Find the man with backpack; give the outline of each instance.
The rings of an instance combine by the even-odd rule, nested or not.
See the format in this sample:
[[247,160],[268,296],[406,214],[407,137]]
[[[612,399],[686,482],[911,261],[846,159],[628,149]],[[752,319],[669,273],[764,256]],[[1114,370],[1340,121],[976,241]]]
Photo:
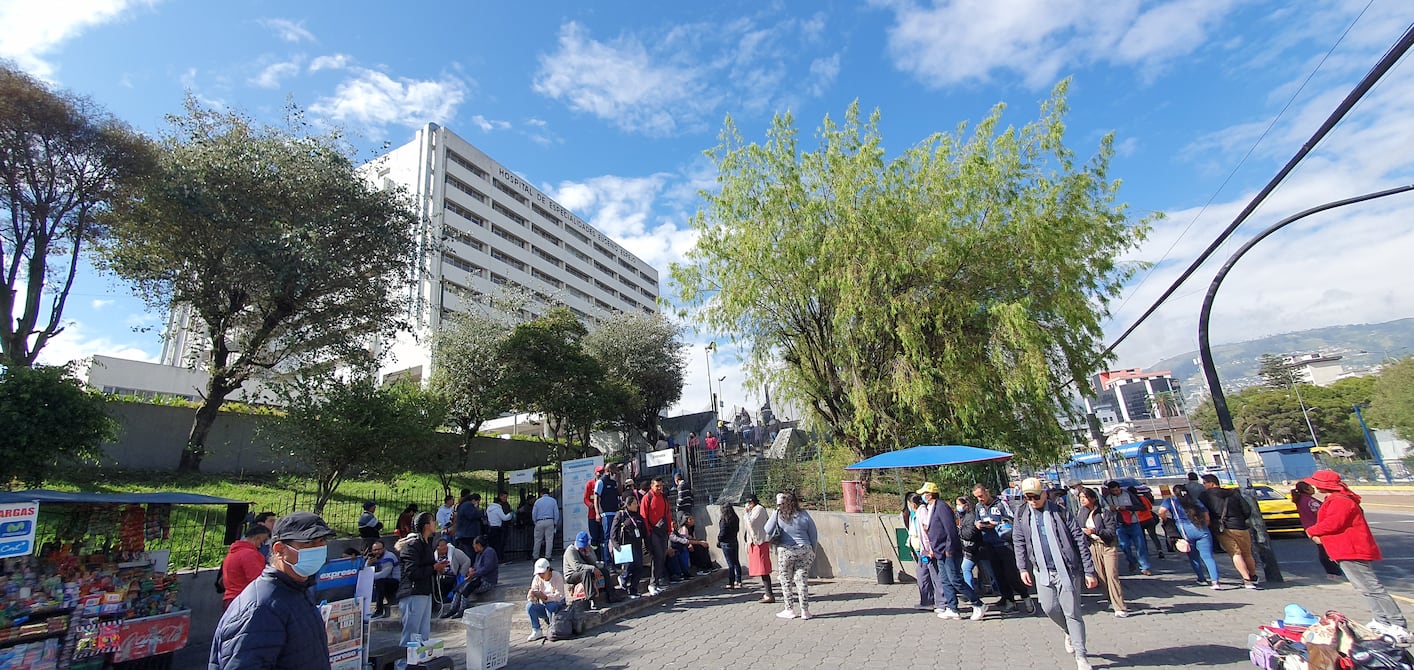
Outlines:
[[1017,610],[1016,600],[1024,603],[1027,613],[1034,613],[1037,604],[1030,596],[1029,589],[1022,580],[1015,559],[1014,548],[1011,542],[1013,527],[1013,516],[1011,507],[1005,502],[993,496],[988,488],[978,482],[973,488],[973,494],[976,500],[973,525],[980,533],[980,557],[990,562],[993,574],[1001,591],[1000,612],[1011,613]]
[[1248,519],[1253,512],[1244,498],[1237,489],[1223,488],[1215,475],[1208,474],[1201,477],[1206,490],[1200,500],[1209,511],[1211,529],[1214,537],[1225,552],[1231,556],[1235,567],[1244,582],[1244,587],[1250,590],[1257,589],[1256,565],[1252,550],[1252,542]]
[[1141,514],[1148,511],[1151,517],[1152,504],[1132,487],[1126,490],[1120,482],[1112,480],[1105,484],[1105,494],[1101,497],[1105,506],[1116,512],[1119,520],[1118,538],[1120,547],[1128,562],[1128,570],[1132,575],[1137,568],[1145,577],[1152,575]]

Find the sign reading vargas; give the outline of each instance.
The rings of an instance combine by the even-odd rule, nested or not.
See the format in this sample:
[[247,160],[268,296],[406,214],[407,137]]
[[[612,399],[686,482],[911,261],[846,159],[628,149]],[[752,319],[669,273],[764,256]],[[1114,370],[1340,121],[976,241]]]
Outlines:
[[0,558],[23,556],[33,553],[38,511],[39,506],[37,502],[0,504]]

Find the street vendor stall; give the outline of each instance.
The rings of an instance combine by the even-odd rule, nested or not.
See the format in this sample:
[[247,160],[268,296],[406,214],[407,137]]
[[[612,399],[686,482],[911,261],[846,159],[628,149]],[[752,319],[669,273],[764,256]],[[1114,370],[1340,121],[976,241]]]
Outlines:
[[[174,505],[226,505],[225,513],[210,521],[224,518],[224,528],[212,527],[209,543],[228,542],[239,536],[247,507],[245,502],[196,494],[164,493],[106,494],[32,490],[0,493],[0,670],[76,670],[170,668],[172,653],[186,645],[191,626],[190,613],[177,586],[172,523]],[[207,528],[200,527],[201,541],[205,544]]]

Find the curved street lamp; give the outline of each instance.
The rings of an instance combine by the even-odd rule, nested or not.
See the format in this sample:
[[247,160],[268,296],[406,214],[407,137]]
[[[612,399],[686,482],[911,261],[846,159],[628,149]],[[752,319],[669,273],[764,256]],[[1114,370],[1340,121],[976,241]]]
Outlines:
[[[1217,373],[1209,340],[1209,321],[1215,296],[1223,281],[1238,260],[1257,244],[1273,233],[1288,225],[1313,214],[1344,206],[1368,201],[1414,190],[1414,183],[1319,205],[1281,220],[1259,233],[1245,243],[1235,252],[1215,275],[1204,298],[1198,321],[1199,352],[1204,376],[1210,391],[1222,434],[1223,449],[1230,454],[1233,445],[1237,446],[1239,459],[1242,454],[1232,418]],[[1240,461],[1245,472],[1245,459]]]

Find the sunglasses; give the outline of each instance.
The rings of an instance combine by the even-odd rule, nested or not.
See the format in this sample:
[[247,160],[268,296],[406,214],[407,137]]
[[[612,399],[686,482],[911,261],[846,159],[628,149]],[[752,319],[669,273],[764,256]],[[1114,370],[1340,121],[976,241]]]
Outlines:
[[1040,494],[1028,493],[1023,495],[1023,499],[1030,501],[1039,500],[1043,498],[1044,496]]

